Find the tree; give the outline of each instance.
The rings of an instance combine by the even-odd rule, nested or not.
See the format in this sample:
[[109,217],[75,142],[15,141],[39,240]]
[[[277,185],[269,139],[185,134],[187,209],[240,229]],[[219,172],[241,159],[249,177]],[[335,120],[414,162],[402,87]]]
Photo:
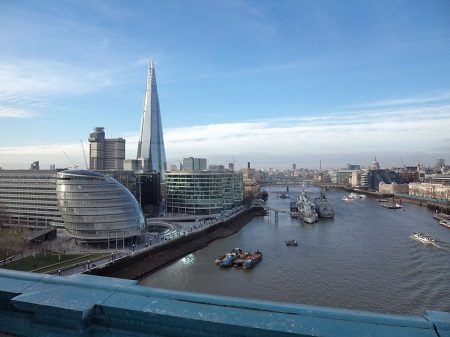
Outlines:
[[5,225],[8,223],[8,217],[6,211],[6,207],[2,204],[0,202],[0,227],[2,231]]

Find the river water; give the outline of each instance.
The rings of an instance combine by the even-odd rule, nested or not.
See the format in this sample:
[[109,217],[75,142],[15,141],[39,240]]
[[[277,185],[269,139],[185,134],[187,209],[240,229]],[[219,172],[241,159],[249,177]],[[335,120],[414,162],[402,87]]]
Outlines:
[[[280,213],[277,222],[273,215],[255,218],[237,233],[224,239],[215,241],[208,246],[173,263],[141,279],[140,283],[146,286],[231,296],[334,307],[366,310],[390,313],[404,313],[421,314],[428,309],[450,311],[450,230],[440,225],[432,218],[433,212],[425,208],[408,204],[399,210],[386,209],[378,205],[376,199],[370,197],[349,202],[340,199],[349,193],[341,191],[328,191],[327,197],[334,207],[336,214],[334,219],[322,220],[314,224],[305,224],[297,219],[291,219],[289,215]],[[233,268],[221,269],[212,262],[221,254],[229,251],[236,246],[246,251],[252,252],[258,249],[263,252],[263,260],[251,271]],[[291,199],[277,198],[277,191],[285,191],[283,187],[268,187],[269,197],[268,204],[273,207],[288,210],[290,201],[296,199],[300,188],[290,188]],[[437,246],[425,245],[408,238],[414,232],[427,233],[437,240]],[[296,238],[299,244],[296,248],[286,246],[284,240]],[[318,194],[318,189],[308,186],[307,191],[311,198]]]

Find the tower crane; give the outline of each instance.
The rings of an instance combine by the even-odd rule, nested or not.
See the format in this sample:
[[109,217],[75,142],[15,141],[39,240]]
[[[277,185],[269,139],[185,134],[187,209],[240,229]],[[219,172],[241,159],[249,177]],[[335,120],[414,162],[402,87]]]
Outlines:
[[90,169],[88,167],[87,160],[85,152],[84,147],[82,140],[80,140],[81,145],[84,159],[85,163],[86,170]]
[[67,167],[69,168],[78,169],[78,165],[77,165],[73,162],[65,151],[62,151],[63,153],[71,164],[72,164],[72,167]]

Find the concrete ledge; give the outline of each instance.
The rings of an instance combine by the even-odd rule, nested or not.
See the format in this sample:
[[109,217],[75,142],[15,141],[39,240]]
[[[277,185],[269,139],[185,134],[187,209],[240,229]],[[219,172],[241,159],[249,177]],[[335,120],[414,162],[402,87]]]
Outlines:
[[74,275],[67,277],[61,277],[4,270],[0,270],[0,332],[21,336],[194,336],[305,336],[344,337],[350,336],[381,337],[401,336],[410,337],[439,337],[450,336],[450,313],[433,311],[429,311],[423,316],[381,314],[368,312],[318,307],[276,302],[253,300],[166,290],[139,286],[135,281],[84,275]]

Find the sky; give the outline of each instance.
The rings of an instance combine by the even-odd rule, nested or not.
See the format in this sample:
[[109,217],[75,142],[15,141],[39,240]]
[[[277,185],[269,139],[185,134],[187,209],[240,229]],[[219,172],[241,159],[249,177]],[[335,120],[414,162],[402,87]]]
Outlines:
[[248,161],[256,168],[290,168],[294,162],[298,167],[321,168],[345,167],[347,163],[369,166],[375,156],[383,167],[416,164],[433,165],[438,157],[450,162],[450,1],[311,1],[293,0],[271,1],[196,1],[184,0],[162,1],[22,1],[0,0],[0,166],[4,169],[28,168],[31,162],[39,160],[43,169],[54,163],[57,167],[84,166],[82,142],[88,156],[88,135],[96,127],[105,127],[107,137],[122,137],[126,139],[127,158],[135,158],[144,97],[147,66],[151,59],[155,64],[168,166],[190,156],[208,158],[208,165],[235,162],[236,167],[245,167]]

